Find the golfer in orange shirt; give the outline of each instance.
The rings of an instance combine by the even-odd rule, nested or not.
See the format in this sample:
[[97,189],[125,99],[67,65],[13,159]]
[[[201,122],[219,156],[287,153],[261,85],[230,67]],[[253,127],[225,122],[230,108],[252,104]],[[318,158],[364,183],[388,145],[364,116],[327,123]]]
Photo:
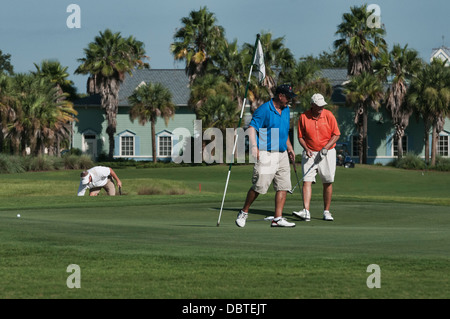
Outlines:
[[292,214],[306,221],[310,221],[310,204],[312,193],[312,183],[315,183],[317,173],[321,177],[323,185],[323,196],[324,206],[323,219],[329,221],[333,221],[330,209],[332,194],[332,184],[334,180],[336,168],[336,154],[335,145],[340,136],[340,132],[335,118],[331,111],[323,108],[327,104],[321,94],[315,93],[311,99],[311,108],[300,115],[298,122],[298,139],[304,150],[302,156],[303,186],[302,188],[304,209],[298,212]]

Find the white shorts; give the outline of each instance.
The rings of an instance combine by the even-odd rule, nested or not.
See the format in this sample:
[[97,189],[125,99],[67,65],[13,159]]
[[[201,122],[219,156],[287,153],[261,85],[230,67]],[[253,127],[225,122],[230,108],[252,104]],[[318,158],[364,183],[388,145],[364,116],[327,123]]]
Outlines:
[[315,183],[317,173],[321,178],[323,183],[333,183],[335,175],[336,167],[336,151],[334,148],[330,150],[329,149],[326,156],[321,155],[320,152],[313,152],[313,156],[309,158],[304,150],[302,157],[302,172],[304,177],[303,181],[307,182],[311,182]]
[[288,191],[292,188],[290,176],[290,168],[288,152],[277,152],[259,151],[259,160],[255,163],[253,172],[252,181],[253,184],[252,189],[261,194],[267,193],[269,186],[273,181],[273,187],[275,191]]

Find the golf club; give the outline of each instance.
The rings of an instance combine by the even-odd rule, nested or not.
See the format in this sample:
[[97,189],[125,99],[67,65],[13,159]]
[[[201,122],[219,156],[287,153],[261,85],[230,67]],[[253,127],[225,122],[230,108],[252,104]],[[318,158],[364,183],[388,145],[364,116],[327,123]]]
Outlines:
[[298,184],[299,186],[300,181],[298,177],[297,171],[296,169],[295,158],[292,162],[293,166],[297,181],[297,183],[293,189],[288,191],[291,194],[293,194],[293,192],[297,186]]
[[294,187],[293,189],[288,191],[292,195],[295,189],[309,172],[322,160],[322,156],[321,152],[318,152],[316,156],[313,164],[302,177],[299,181],[298,177],[295,164],[294,162],[293,166],[294,164],[294,171],[296,175],[297,179],[297,183]]
[[118,187],[119,193],[119,195],[122,195],[122,187]]

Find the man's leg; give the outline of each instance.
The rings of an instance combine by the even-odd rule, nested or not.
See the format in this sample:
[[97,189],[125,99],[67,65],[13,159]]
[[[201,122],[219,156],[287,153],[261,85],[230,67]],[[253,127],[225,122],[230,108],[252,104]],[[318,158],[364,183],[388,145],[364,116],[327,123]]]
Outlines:
[[247,194],[247,195],[242,211],[248,213],[249,209],[252,204],[256,199],[259,195],[260,194],[252,189],[254,188],[250,188]]
[[89,196],[98,196],[101,190],[101,187],[98,187],[90,189]]
[[323,195],[324,207],[324,211],[329,211],[330,209],[332,197],[332,183],[323,183]]
[[275,213],[274,218],[282,217],[283,209],[285,204],[287,191],[277,191],[275,195]]
[[107,193],[107,195],[111,196],[115,196],[115,185],[113,181],[112,181],[110,177],[109,176],[107,184],[104,187],[104,188]]
[[258,197],[259,193],[255,191],[253,187],[249,189],[244,205],[244,207],[240,210],[238,214],[235,222],[238,227],[245,227],[247,216],[248,218],[248,212],[251,205],[256,199]]
[[285,218],[282,218],[282,214],[286,198],[287,191],[277,191],[275,197],[275,214],[274,218],[271,223],[271,227],[295,227],[295,223],[288,222]]
[[305,209],[309,211],[310,211],[310,203],[312,195],[312,182],[303,182],[302,192],[303,196],[303,204]]

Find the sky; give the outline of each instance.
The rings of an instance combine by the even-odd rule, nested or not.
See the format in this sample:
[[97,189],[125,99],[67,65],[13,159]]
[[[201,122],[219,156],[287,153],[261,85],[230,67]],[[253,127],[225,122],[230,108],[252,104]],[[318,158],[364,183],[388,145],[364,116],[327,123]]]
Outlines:
[[[11,62],[16,73],[34,71],[34,63],[39,64],[42,60],[55,59],[68,68],[69,79],[73,81],[79,93],[86,93],[87,75],[75,75],[74,71],[80,64],[77,60],[85,56],[83,50],[102,31],[108,28],[115,32],[120,32],[125,37],[132,35],[144,44],[151,68],[156,69],[184,68],[184,63],[175,62],[169,50],[176,29],[182,27],[181,19],[188,16],[190,12],[205,6],[216,16],[217,24],[224,28],[226,38],[230,41],[237,39],[239,45],[246,43],[254,43],[257,34],[263,32],[271,32],[274,37],[285,37],[285,47],[290,49],[296,59],[309,55],[317,56],[320,52],[333,50],[333,43],[338,37],[335,33],[344,13],[350,12],[350,7],[365,4],[374,4],[379,8],[380,18],[386,29],[386,40],[390,50],[394,44],[406,45],[418,51],[422,59],[429,61],[432,49],[445,45],[450,47],[450,25],[449,21],[450,1],[446,0],[371,0],[365,1],[343,0],[141,0],[2,0],[0,4],[0,50],[5,54],[11,54]],[[80,7],[80,28],[68,28],[67,19],[75,12],[66,10],[72,3]]]

